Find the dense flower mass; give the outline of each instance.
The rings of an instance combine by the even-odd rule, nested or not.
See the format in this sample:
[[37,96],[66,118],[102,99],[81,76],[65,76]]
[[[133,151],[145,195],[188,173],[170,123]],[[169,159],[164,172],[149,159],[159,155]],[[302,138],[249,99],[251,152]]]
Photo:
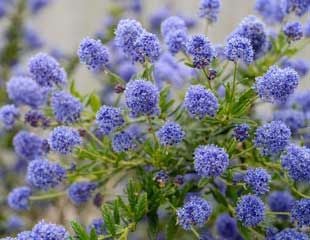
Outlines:
[[186,230],[190,230],[191,226],[193,226],[202,227],[208,219],[212,212],[212,209],[210,205],[207,201],[202,198],[196,197],[191,197],[184,205],[183,207],[177,210],[177,214],[178,222],[181,227]]
[[286,14],[288,14],[292,12],[294,12],[297,16],[301,16],[309,12],[310,7],[310,3],[309,0],[281,0],[282,8]]
[[100,40],[96,40],[88,37],[81,41],[79,48],[77,53],[81,62],[82,63],[86,65],[90,70],[94,72],[98,72],[104,68],[107,64],[109,61],[109,55],[108,51],[105,46],[104,47]]
[[241,221],[244,226],[252,227],[257,225],[264,220],[265,216],[265,208],[264,204],[261,199],[256,196],[252,195],[246,195],[242,197],[241,198],[237,205],[236,212],[238,220]]
[[58,92],[56,92],[52,95],[51,102],[51,106],[52,108],[57,121],[64,123],[71,123],[75,122],[79,119],[81,112],[83,109],[83,107],[81,103],[78,99],[74,97],[70,94],[66,92],[62,91]]
[[8,81],[7,86],[8,97],[16,104],[19,105],[27,105],[34,108],[37,108],[45,103],[46,97],[46,93],[44,89],[41,89],[39,85],[34,81],[31,78],[22,76],[15,76],[17,77],[13,77]]
[[302,147],[292,144],[287,147],[285,151],[282,155],[281,158],[281,162],[282,166],[288,173],[291,178],[296,181],[301,181],[310,182],[310,149],[305,147]]
[[290,68],[281,69],[273,65],[267,72],[264,76],[256,78],[256,82],[254,86],[255,90],[258,94],[260,98],[264,101],[275,103],[283,103],[287,101],[289,97],[294,91],[297,87],[299,82],[299,77],[296,71]]
[[78,205],[82,204],[86,202],[91,198],[92,194],[95,190],[97,186],[95,183],[87,182],[88,181],[84,181],[82,182],[77,182],[71,185],[68,190],[68,195],[70,199],[74,204]]
[[296,221],[299,227],[306,226],[310,226],[310,199],[302,199],[298,201],[295,201],[292,207],[291,212],[291,217],[293,221]]
[[225,50],[225,54],[228,60],[236,62],[239,60],[247,64],[250,64],[253,60],[254,54],[252,46],[250,41],[246,38],[236,36],[229,39]]
[[284,10],[283,9],[281,5],[281,1],[277,0],[256,0],[255,6],[255,10],[262,16],[267,23],[272,24],[281,23],[283,20],[285,16]]
[[221,1],[219,0],[201,0],[199,10],[200,10],[199,15],[201,18],[205,18],[209,21],[208,22],[212,23],[217,21],[221,5]]
[[276,120],[284,122],[290,129],[293,132],[291,133],[296,133],[298,129],[299,129],[305,126],[305,119],[304,114],[300,111],[290,109],[286,109],[284,110],[280,110],[274,113],[273,119]]
[[300,232],[294,229],[285,229],[275,235],[273,239],[276,240],[292,240],[296,239],[301,240],[309,240],[309,236],[308,238],[307,234]]
[[61,240],[69,238],[69,234],[65,228],[63,226],[54,224],[48,223],[43,220],[34,226],[31,232],[31,239],[36,239],[41,240],[46,239]]
[[310,69],[310,62],[306,61],[308,60],[300,59],[294,59],[284,58],[281,62],[281,67],[284,68],[288,68],[288,67],[293,69],[297,72],[300,77],[305,77],[308,73]]
[[200,176],[208,178],[222,175],[228,166],[229,164],[229,160],[228,155],[223,148],[220,148],[214,145],[207,145],[203,146],[200,146],[195,150],[194,155],[194,167],[196,171]]
[[249,134],[250,126],[247,124],[239,124],[241,125],[237,125],[233,130],[233,135],[236,139],[237,140],[241,142],[245,141],[249,136]]
[[35,160],[31,162],[30,161],[27,171],[27,179],[28,183],[32,185],[34,187],[39,189],[48,190],[57,186],[63,181],[66,176],[66,170],[62,168],[59,164],[50,162],[51,161],[45,160]]
[[15,124],[16,120],[19,116],[20,114],[18,108],[17,108],[13,105],[5,105],[0,108],[0,121],[6,129],[11,129]]
[[205,118],[207,116],[211,116],[211,117],[215,116],[219,106],[218,101],[214,94],[203,86],[201,85],[192,85],[188,90],[186,93],[184,101],[184,106],[191,117],[193,118],[197,117],[201,119]]
[[257,168],[253,169],[248,169],[243,179],[255,194],[260,195],[264,194],[269,191],[269,185],[271,180],[271,176],[269,175],[265,169],[260,168]]
[[125,122],[120,109],[118,108],[108,106],[104,105],[99,110],[96,115],[96,123],[103,134],[108,135],[118,127],[121,127]]
[[215,56],[215,52],[212,45],[208,38],[203,35],[195,35],[191,37],[190,37],[186,45],[186,51],[192,59],[194,67],[200,69],[202,69],[208,66],[211,62]]
[[286,191],[274,191],[269,195],[268,202],[270,209],[275,212],[287,212],[291,209],[294,199],[290,193]]
[[287,23],[284,27],[283,31],[284,33],[290,41],[295,41],[300,40],[303,36],[303,27],[301,23],[297,22],[293,22],[291,23]]
[[159,108],[158,104],[159,98],[159,94],[158,90],[155,85],[150,82],[143,80],[132,80],[126,85],[125,96],[126,100],[126,104],[130,111],[131,117],[138,117],[144,115],[150,116],[155,115],[159,113]]
[[175,145],[181,142],[185,136],[185,132],[184,132],[179,124],[174,122],[167,122],[158,130],[156,134],[159,139],[159,142],[163,145]]
[[112,140],[112,148],[116,153],[125,152],[131,150],[133,150],[136,146],[136,145],[132,136],[127,132],[123,131],[115,135]]
[[13,191],[9,193],[8,198],[8,204],[10,207],[11,208],[18,211],[27,210],[29,209],[29,198],[32,194],[32,192],[30,188],[25,186],[24,187],[20,187],[13,189]]
[[66,74],[64,70],[59,64],[56,59],[48,55],[43,53],[39,53],[30,59],[29,64],[29,73],[30,71],[32,77],[40,86],[45,87],[51,87],[55,85],[61,85],[59,86],[66,84]]
[[276,155],[283,151],[288,144],[291,136],[291,132],[290,130],[283,122],[279,121],[273,121],[271,122],[266,124],[260,127],[256,130],[254,142],[255,146],[260,150],[261,154],[265,156]]
[[66,155],[72,152],[73,148],[81,144],[82,140],[77,130],[73,128],[64,126],[61,126],[56,128],[50,133],[49,140],[50,146],[53,151]]
[[217,218],[216,223],[216,227],[217,231],[220,236],[221,237],[225,239],[235,239],[238,233],[237,226],[237,221],[229,215],[227,214],[222,214]]

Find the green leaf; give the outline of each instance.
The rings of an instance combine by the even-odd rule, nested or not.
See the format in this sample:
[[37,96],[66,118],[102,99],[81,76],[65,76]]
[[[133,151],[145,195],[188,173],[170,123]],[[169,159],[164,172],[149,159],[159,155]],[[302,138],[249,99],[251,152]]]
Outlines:
[[147,211],[147,195],[146,193],[142,193],[139,197],[138,201],[135,208],[135,219],[137,223],[143,216],[144,216]]
[[104,221],[107,229],[109,233],[113,236],[115,236],[116,232],[116,229],[114,219],[110,210],[108,206],[106,205],[104,206],[103,207],[103,211],[102,209],[103,217]]
[[129,229],[127,228],[125,228],[123,233],[120,235],[119,240],[127,240],[128,238]]
[[101,106],[101,102],[99,97],[94,93],[92,95],[91,93],[89,100],[89,104],[93,111],[96,112],[98,111]]
[[175,235],[177,231],[176,221],[176,217],[174,213],[166,226],[166,234],[167,240],[170,240],[175,239]]
[[90,238],[88,239],[93,240],[97,240],[98,238],[97,233],[96,235],[96,231],[93,227],[90,232]]
[[82,100],[82,96],[80,94],[77,90],[76,87],[75,82],[73,79],[70,83],[70,88],[69,86],[70,92],[71,94],[81,100]]
[[88,234],[84,228],[78,223],[74,221],[72,221],[71,224],[72,227],[79,240],[89,240]]
[[120,220],[119,205],[118,207],[119,201],[116,200],[115,202],[114,200],[113,211],[114,220],[116,224],[120,224]]

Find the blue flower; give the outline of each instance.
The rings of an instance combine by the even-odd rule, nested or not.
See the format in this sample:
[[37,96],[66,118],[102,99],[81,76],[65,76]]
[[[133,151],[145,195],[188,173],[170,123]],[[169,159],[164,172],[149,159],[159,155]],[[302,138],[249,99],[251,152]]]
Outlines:
[[77,130],[73,128],[64,126],[59,126],[61,127],[56,127],[50,134],[49,139],[51,150],[65,155],[71,153],[74,147],[81,144],[82,140]]
[[203,145],[205,146],[200,146],[195,149],[194,156],[194,167],[196,172],[201,176],[207,178],[214,177],[222,175],[225,171],[229,164],[229,159],[228,155],[223,148],[220,148],[214,145]]
[[122,50],[128,57],[132,57],[131,56],[134,51],[136,41],[145,30],[142,27],[140,23],[135,20],[129,19],[124,19],[119,22],[115,32],[115,40],[116,46],[117,46],[122,49]]
[[155,174],[154,179],[156,183],[158,183],[160,187],[165,187],[165,186],[169,180],[169,176],[167,172],[163,170],[161,170]]
[[303,36],[303,27],[301,23],[297,22],[290,22],[285,25],[283,31],[285,35],[286,35],[290,42],[291,41],[296,41],[300,40]]
[[243,19],[243,20],[231,36],[232,37],[236,36],[236,35],[241,37],[246,38],[250,41],[254,52],[254,59],[256,59],[260,57],[267,51],[268,47],[268,39],[264,24],[255,16],[249,16]]
[[199,15],[199,17],[204,18],[206,18],[209,22],[210,23],[216,22],[218,18],[218,16],[220,9],[221,5],[221,1],[219,0],[201,0],[199,10],[200,10]]
[[269,185],[271,180],[271,176],[269,175],[265,169],[260,168],[256,168],[252,169],[248,169],[243,179],[250,187],[255,194],[260,195],[264,194],[269,191]]
[[41,38],[39,34],[33,29],[29,27],[26,27],[23,31],[23,37],[24,43],[28,49],[33,50],[38,49],[43,47],[44,43],[44,42]]
[[42,147],[43,145],[43,141],[41,138],[34,134],[29,132],[23,131],[21,131],[17,134],[16,134],[13,140],[13,144],[15,152],[18,156],[22,158],[30,161],[36,159],[37,157],[41,157],[44,156],[45,152],[44,152]]
[[124,62],[120,64],[117,70],[119,76],[127,82],[136,74],[138,70],[137,69],[134,64],[128,62]]
[[283,20],[285,16],[284,12],[281,6],[281,4],[279,0],[256,0],[255,6],[255,10],[261,15],[268,24],[272,24],[281,23]]
[[283,109],[285,110],[280,110],[276,112],[274,112],[273,117],[274,120],[278,120],[282,121],[289,127],[292,132],[292,133],[296,133],[298,130],[299,129],[305,126],[305,118],[303,113],[299,111],[291,109]]
[[302,147],[292,144],[287,147],[285,151],[281,156],[281,163],[283,168],[287,171],[288,171],[289,176],[295,181],[301,181],[310,182],[310,151],[307,147]]
[[16,120],[19,116],[20,115],[19,111],[18,107],[17,109],[14,105],[5,105],[0,108],[0,122],[2,122],[3,126],[7,129],[11,129],[15,124]]
[[278,154],[283,151],[288,144],[291,136],[291,132],[290,130],[283,122],[279,121],[273,121],[271,122],[266,124],[260,127],[256,130],[255,137],[254,141],[255,147],[259,149],[262,155],[267,156],[277,155]]
[[51,1],[52,0],[29,0],[28,3],[28,5],[32,13],[35,14],[39,12],[39,11],[48,5]]
[[236,126],[233,130],[233,135],[236,139],[237,140],[241,142],[245,141],[249,136],[250,125],[249,127],[249,125],[244,123],[245,124],[240,124]]
[[77,54],[79,56],[80,62],[86,65],[90,70],[94,72],[98,72],[102,70],[106,66],[109,61],[109,54],[107,48],[102,44],[100,40],[97,40],[86,37],[81,41]]
[[255,91],[256,91],[261,99],[268,102],[275,103],[285,103],[297,87],[299,82],[299,77],[296,71],[290,68],[281,69],[276,66],[271,66],[267,72],[264,76],[256,78],[256,82],[254,86]]
[[291,229],[287,228],[276,234],[272,240],[305,240],[309,240],[309,236],[308,238],[307,234],[300,232],[294,229]]
[[7,84],[7,91],[9,98],[13,101],[18,105],[22,105],[22,104],[30,106],[30,107],[37,108],[45,103],[46,97],[46,91],[40,87],[37,83],[30,78],[28,77],[18,76],[16,77],[12,77]]
[[68,93],[64,91],[59,91],[61,92],[56,92],[52,95],[51,100],[51,106],[53,110],[53,112],[57,121],[64,123],[72,123],[77,121],[80,117],[80,115],[83,109],[83,106],[79,100]]
[[238,233],[236,220],[229,215],[227,214],[221,214],[217,219],[215,225],[216,223],[216,229],[218,233],[220,236],[221,237],[225,239],[235,239],[235,238]]
[[125,92],[126,104],[130,111],[131,117],[138,117],[142,115],[152,116],[153,115],[157,115],[159,112],[159,92],[157,88],[150,82],[143,80],[133,80],[127,83]]
[[182,129],[180,125],[174,122],[167,122],[156,132],[157,138],[158,136],[159,142],[163,145],[174,145],[178,144],[183,140],[185,136],[185,132]]
[[56,163],[51,162],[47,160],[43,160],[39,159],[40,160],[35,160],[30,162],[27,170],[27,180],[33,187],[44,190],[48,190],[57,186],[65,179],[66,175],[66,170],[58,164]]
[[186,230],[190,230],[191,226],[193,226],[202,227],[208,219],[212,213],[212,209],[210,205],[207,201],[202,198],[198,197],[191,197],[190,200],[185,203],[183,207],[178,209],[177,212],[178,223],[182,228]]
[[97,219],[93,219],[91,223],[88,227],[88,229],[89,233],[92,229],[94,229],[97,235],[102,235],[107,233],[106,228],[104,222],[102,218],[95,218]]
[[104,105],[99,110],[96,115],[96,123],[103,134],[107,135],[109,134],[117,128],[122,126],[125,122],[120,109],[119,108],[111,107]]
[[136,145],[133,138],[129,133],[125,132],[120,132],[113,137],[112,142],[112,149],[117,153],[129,151],[135,149]]
[[291,209],[294,199],[290,193],[286,191],[273,191],[269,196],[268,200],[268,204],[271,210],[275,212],[287,212]]
[[238,201],[236,210],[236,214],[237,218],[244,226],[249,227],[253,227],[257,225],[264,220],[265,216],[265,207],[263,201],[258,197],[254,195],[245,195]]
[[191,37],[187,42],[186,46],[186,50],[190,57],[192,57],[194,67],[200,69],[202,69],[210,65],[211,62],[215,56],[215,51],[212,46],[211,43],[208,38],[203,35],[198,34]]
[[233,37],[228,40],[227,45],[225,49],[225,54],[228,60],[236,62],[239,60],[249,65],[252,61],[253,63],[254,54],[253,49],[251,43],[247,38],[241,37],[237,35]]
[[28,210],[29,208],[29,198],[32,194],[32,192],[30,188],[25,186],[23,187],[19,187],[12,190],[9,194],[7,199],[9,207],[15,210],[19,211]]
[[157,31],[160,30],[161,23],[167,18],[169,17],[170,13],[170,12],[166,7],[162,7],[162,8],[155,10],[151,15],[149,19],[149,21],[151,28],[153,31]]
[[293,69],[297,72],[300,77],[304,77],[308,74],[310,67],[310,66],[309,62],[303,59],[295,59],[283,58],[281,62],[281,66],[282,68],[286,68],[289,67]]
[[297,16],[301,16],[309,12],[310,4],[309,0],[281,0],[281,5],[285,13],[288,14],[292,12],[294,12]]
[[306,226],[310,226],[310,199],[302,199],[298,201],[295,201],[292,207],[291,212],[291,217],[292,221],[296,221],[299,227]]
[[31,239],[31,233],[33,232],[29,231],[22,231],[24,232],[19,232],[21,233],[17,234],[17,240],[27,240]]
[[49,223],[47,223],[43,220],[42,220],[34,226],[31,233],[31,239],[40,240],[62,240],[67,239],[69,238],[69,234],[65,228],[63,226]]
[[303,111],[306,112],[310,111],[310,92],[309,90],[305,90],[303,91],[299,91],[295,93],[292,97],[292,104],[294,105],[298,105],[295,107],[297,107]]
[[25,226],[25,222],[24,221],[21,217],[13,215],[11,216],[7,219],[5,224],[8,231],[10,232],[14,232],[21,229]]
[[218,101],[214,94],[203,86],[201,85],[192,85],[188,90],[186,93],[184,101],[184,106],[192,118],[197,117],[201,119],[206,117],[207,115],[213,117],[216,113],[219,107]]
[[38,53],[38,54],[31,58],[28,65],[29,69],[30,74],[31,73],[32,77],[40,86],[45,87],[51,87],[54,85],[65,85],[66,83],[66,74],[63,68],[62,69],[57,61],[57,60],[47,54],[42,53]]
[[33,127],[37,127],[42,126],[43,128],[47,128],[50,124],[50,119],[47,118],[42,112],[34,110],[31,110],[26,113],[24,118],[25,122],[29,124],[29,125]]
[[181,30],[186,32],[187,28],[186,29],[186,25],[183,19],[177,16],[170,16],[162,22],[161,27],[161,33],[164,38],[171,33],[176,31]]
[[74,183],[69,187],[68,191],[68,195],[70,199],[74,204],[78,205],[82,204],[86,202],[90,199],[92,194],[96,188],[98,186],[94,183],[89,182],[85,181],[81,181],[83,182],[78,182]]

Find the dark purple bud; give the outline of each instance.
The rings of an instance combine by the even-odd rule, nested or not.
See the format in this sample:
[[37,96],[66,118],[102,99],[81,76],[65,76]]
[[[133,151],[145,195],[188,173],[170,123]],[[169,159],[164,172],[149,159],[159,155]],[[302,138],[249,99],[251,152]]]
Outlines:
[[209,69],[208,74],[208,78],[210,81],[215,79],[217,76],[217,71],[213,69]]
[[118,94],[123,93],[125,91],[125,87],[123,85],[119,84],[118,84],[114,87],[114,91]]

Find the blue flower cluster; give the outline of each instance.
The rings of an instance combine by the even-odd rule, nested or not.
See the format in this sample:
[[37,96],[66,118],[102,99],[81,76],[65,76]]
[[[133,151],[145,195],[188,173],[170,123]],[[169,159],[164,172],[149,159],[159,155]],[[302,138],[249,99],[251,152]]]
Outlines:
[[281,1],[277,0],[256,0],[255,6],[255,10],[261,15],[268,24],[273,24],[280,23],[284,20],[285,14],[281,5]]
[[291,208],[294,201],[294,199],[290,193],[286,191],[273,191],[269,196],[268,200],[268,204],[271,210],[275,212],[286,212],[290,211]]
[[9,194],[7,199],[9,207],[15,210],[19,211],[28,210],[29,208],[29,199],[32,194],[32,192],[30,188],[26,186],[22,186],[24,187],[19,187],[12,190]]
[[228,40],[227,45],[225,49],[225,54],[228,60],[236,62],[239,60],[247,64],[248,64],[252,63],[254,56],[254,52],[251,43],[247,38],[241,37],[237,35],[233,37]]
[[179,124],[174,122],[166,122],[156,133],[156,134],[161,144],[166,146],[169,145],[174,145],[178,144],[183,140],[185,136],[185,132],[184,132]]
[[282,0],[281,3],[283,5],[281,5],[285,13],[288,14],[292,12],[294,12],[297,16],[301,16],[309,12],[310,8],[310,4],[309,0]]
[[237,140],[241,142],[245,141],[249,136],[249,134],[250,126],[247,124],[240,124],[236,126],[233,130],[233,135],[236,139]]
[[68,195],[70,199],[74,204],[79,205],[80,205],[87,202],[91,197],[92,193],[94,192],[97,187],[98,186],[94,183],[89,182],[85,181],[81,181],[83,182],[78,182],[74,183],[69,187],[68,191]]
[[7,129],[11,129],[15,124],[16,120],[20,115],[19,109],[17,108],[13,105],[5,105],[0,108],[0,122],[2,122],[3,126]]
[[252,169],[248,169],[243,179],[250,187],[255,194],[260,195],[267,193],[269,190],[269,185],[271,180],[271,176],[269,175],[265,169],[261,168],[256,168]]
[[136,145],[134,139],[131,135],[130,133],[123,131],[119,133],[118,133],[113,137],[112,142],[112,148],[115,152],[119,153],[128,151],[132,150],[136,148]]
[[198,197],[191,197],[184,205],[183,207],[178,209],[177,212],[178,223],[182,228],[186,230],[190,230],[191,226],[193,226],[202,227],[208,219],[212,213],[212,209],[210,205],[207,201],[202,198]]
[[203,146],[200,146],[195,150],[194,155],[194,166],[195,170],[200,176],[208,178],[222,175],[228,166],[229,164],[229,159],[228,155],[223,148],[220,148],[214,145],[207,145]]
[[285,25],[283,31],[285,35],[286,35],[290,42],[291,41],[296,41],[300,40],[303,36],[303,27],[301,23],[297,22],[290,22]]
[[235,239],[235,238],[238,234],[237,226],[237,222],[236,219],[235,219],[229,215],[224,213],[224,214],[219,215],[219,216],[216,221],[216,229],[220,237],[224,239]]
[[307,61],[303,59],[297,59],[283,58],[281,62],[281,67],[284,68],[291,68],[295,70],[301,78],[306,76],[308,73],[310,69],[310,62]]
[[301,240],[309,240],[309,236],[308,238],[307,234],[300,232],[294,229],[285,229],[275,235],[273,239],[276,240],[292,240],[296,239]]
[[49,223],[47,223],[43,220],[42,220],[34,226],[32,230],[30,235],[31,237],[31,239],[43,240],[44,239],[62,240],[67,239],[69,238],[69,234],[65,228],[63,226]]
[[291,215],[292,221],[296,221],[299,227],[306,226],[310,226],[310,199],[302,199],[298,201],[295,201],[292,207],[291,211]]
[[106,230],[103,219],[101,218],[95,218],[97,219],[93,219],[91,223],[88,227],[88,229],[89,233],[92,229],[94,229],[97,235],[101,235],[106,234],[107,231]]
[[202,18],[206,18],[210,24],[217,21],[221,5],[221,1],[219,0],[201,0],[199,10],[200,10],[199,15]]
[[109,134],[117,128],[122,126],[125,122],[120,109],[119,108],[111,107],[104,105],[99,110],[96,115],[96,123],[103,134],[107,135]]
[[276,112],[274,112],[273,119],[275,120],[284,122],[290,129],[293,132],[291,133],[296,133],[298,130],[299,129],[305,126],[305,119],[304,114],[300,111],[295,110],[291,109],[283,109],[285,110],[280,110]]

